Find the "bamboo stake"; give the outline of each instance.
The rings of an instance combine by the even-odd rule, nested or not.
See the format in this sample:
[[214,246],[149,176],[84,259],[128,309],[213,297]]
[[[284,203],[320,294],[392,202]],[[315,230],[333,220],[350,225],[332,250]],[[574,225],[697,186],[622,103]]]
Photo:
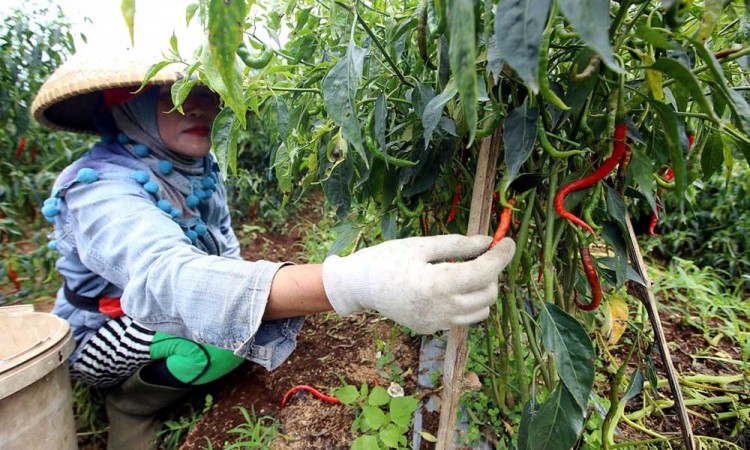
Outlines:
[[[467,338],[468,334],[468,326],[459,326],[449,330],[444,362],[443,385],[444,386],[441,407],[439,426],[437,437],[436,450],[449,450],[455,448],[454,432],[459,400],[467,388],[467,384],[464,380],[464,370],[468,354]],[[492,193],[494,189],[496,168],[502,134],[502,127],[497,127],[492,136],[482,139],[475,177],[467,231],[467,235],[488,234],[491,212]]]
[[631,283],[632,291],[643,303],[648,313],[651,324],[654,330],[656,343],[665,366],[666,373],[680,422],[683,441],[687,450],[692,450],[696,448],[692,427],[688,414],[668,347],[667,342],[659,316],[656,301],[653,295],[651,280],[648,276],[645,263],[642,257],[628,212],[626,211],[625,221],[629,237],[628,242],[629,253],[635,270],[641,277],[645,286],[638,283]]

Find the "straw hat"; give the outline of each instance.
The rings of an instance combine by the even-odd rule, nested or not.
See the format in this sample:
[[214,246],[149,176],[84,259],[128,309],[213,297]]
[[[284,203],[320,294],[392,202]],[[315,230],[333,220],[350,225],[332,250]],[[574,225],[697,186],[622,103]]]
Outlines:
[[[32,104],[31,111],[33,116],[39,123],[52,129],[82,133],[97,134],[91,119],[102,103],[102,91],[111,88],[133,87],[133,92],[140,86],[149,68],[164,59],[159,53],[131,49],[124,51],[120,51],[77,53],[55,71],[42,86]],[[187,66],[180,64],[170,64],[161,70],[149,81],[149,85],[161,85],[172,84],[183,76],[180,70]]]

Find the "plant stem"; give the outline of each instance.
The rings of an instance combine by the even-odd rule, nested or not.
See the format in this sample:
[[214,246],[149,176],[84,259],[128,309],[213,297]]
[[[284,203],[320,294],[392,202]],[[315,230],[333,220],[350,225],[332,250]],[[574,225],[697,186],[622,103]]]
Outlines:
[[557,189],[558,180],[557,167],[557,163],[554,163],[551,169],[549,185],[549,190],[547,194],[547,203],[546,220],[544,232],[543,256],[544,295],[544,300],[549,303],[554,303],[554,277],[553,257],[555,253],[553,245],[554,243],[554,227],[556,216],[553,200]]
[[396,64],[392,60],[376,35],[372,31],[367,23],[359,14],[355,14],[354,11],[347,5],[342,2],[337,0],[335,4],[345,9],[350,13],[355,15],[357,21],[371,38],[376,47],[377,47],[386,60],[388,64],[403,84],[414,88],[413,84],[406,80]]

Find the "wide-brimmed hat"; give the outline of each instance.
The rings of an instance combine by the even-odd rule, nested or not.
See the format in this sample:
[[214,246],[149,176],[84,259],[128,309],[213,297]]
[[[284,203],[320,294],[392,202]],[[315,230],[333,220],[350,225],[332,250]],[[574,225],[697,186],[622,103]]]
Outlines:
[[[165,59],[159,53],[131,49],[125,51],[95,52],[77,53],[55,71],[41,87],[31,106],[31,113],[39,123],[52,129],[82,133],[97,134],[92,119],[102,106],[102,91],[107,89],[132,87],[135,92],[144,80],[149,68]],[[171,84],[183,77],[181,71],[187,67],[182,64],[177,63],[168,65],[162,69],[149,81],[148,85],[164,85]]]

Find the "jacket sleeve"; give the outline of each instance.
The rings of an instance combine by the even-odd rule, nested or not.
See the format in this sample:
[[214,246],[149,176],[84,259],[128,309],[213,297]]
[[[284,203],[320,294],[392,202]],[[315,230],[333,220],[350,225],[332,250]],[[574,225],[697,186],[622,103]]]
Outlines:
[[[123,310],[128,316],[153,329],[233,351],[237,354],[248,358],[256,351],[254,339],[260,327],[274,275],[282,264],[265,261],[250,262],[238,259],[239,245],[226,257],[206,255],[192,245],[179,226],[165,213],[155,206],[148,194],[137,183],[119,179],[102,179],[94,183],[73,185],[65,194],[66,220],[81,259],[86,267],[123,289],[121,301]],[[300,327],[287,325],[283,329],[295,336]]]

